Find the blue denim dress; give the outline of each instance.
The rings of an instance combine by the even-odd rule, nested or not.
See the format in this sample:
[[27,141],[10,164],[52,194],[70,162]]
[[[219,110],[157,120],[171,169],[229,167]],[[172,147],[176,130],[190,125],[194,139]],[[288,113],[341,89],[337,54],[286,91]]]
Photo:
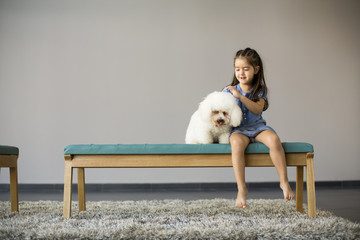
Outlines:
[[[248,110],[245,106],[240,100],[236,98],[237,102],[241,109],[243,114],[241,124],[237,127],[233,128],[231,134],[234,133],[240,133],[249,137],[252,143],[253,142],[255,141],[255,137],[261,132],[265,130],[271,130],[276,133],[271,127],[266,125],[266,121],[262,118],[262,112],[258,115],[255,114]],[[241,89],[239,83],[238,85],[234,86],[241,94],[251,99],[250,94],[251,96],[251,91],[247,93],[244,93]],[[266,96],[261,96],[264,94],[259,94],[259,98],[263,98],[266,99]],[[226,90],[224,87],[223,92],[228,92],[232,94],[230,90]]]

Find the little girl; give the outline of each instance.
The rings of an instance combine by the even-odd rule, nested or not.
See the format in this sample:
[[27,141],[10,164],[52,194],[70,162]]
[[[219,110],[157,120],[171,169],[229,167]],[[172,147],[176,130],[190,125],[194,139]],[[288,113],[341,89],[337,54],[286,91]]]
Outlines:
[[230,141],[232,152],[232,160],[233,168],[238,189],[238,193],[236,203],[236,207],[242,208],[246,208],[246,197],[248,193],[245,181],[245,157],[244,153],[246,148],[250,142],[260,142],[265,144],[269,149],[271,159],[275,166],[280,178],[280,187],[283,191],[285,201],[293,200],[295,195],[292,190],[288,181],[285,154],[280,139],[272,128],[266,125],[266,121],[262,117],[262,112],[268,108],[267,89],[264,76],[263,65],[260,57],[256,51],[249,48],[237,52],[234,59],[234,65],[235,71],[232,83],[223,90],[232,94],[236,99],[243,113],[243,119],[239,127],[233,129],[230,136]]

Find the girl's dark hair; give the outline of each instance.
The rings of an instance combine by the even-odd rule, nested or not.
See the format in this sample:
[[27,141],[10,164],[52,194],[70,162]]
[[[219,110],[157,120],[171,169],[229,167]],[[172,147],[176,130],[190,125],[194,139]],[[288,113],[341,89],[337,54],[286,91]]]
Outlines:
[[[264,77],[263,64],[261,59],[259,55],[255,50],[250,48],[246,48],[246,49],[238,51],[235,56],[234,61],[239,58],[245,58],[255,69],[258,65],[260,68],[257,74],[254,75],[253,84],[253,88],[250,96],[252,100],[256,102],[257,101],[259,100],[259,94],[261,94],[261,92],[265,100],[264,111],[268,108],[269,104],[267,98],[267,94],[268,92]],[[233,80],[230,86],[234,86],[238,84],[239,84],[239,82],[234,73]]]

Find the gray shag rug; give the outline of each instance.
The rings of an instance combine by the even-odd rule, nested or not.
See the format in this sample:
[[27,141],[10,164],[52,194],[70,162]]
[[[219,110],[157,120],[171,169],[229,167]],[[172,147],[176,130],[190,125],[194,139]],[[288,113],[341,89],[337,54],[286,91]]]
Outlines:
[[360,239],[360,224],[355,223],[336,216],[327,211],[317,210],[317,218],[311,219],[305,214],[295,212],[295,201],[287,202],[280,200],[248,200],[248,209],[236,209],[234,205],[235,200],[223,199],[185,201],[181,200],[125,201],[111,201],[87,202],[87,211],[77,213],[78,208],[77,204],[73,203],[73,216],[69,219],[62,219],[62,202],[54,201],[20,202],[20,213],[10,213],[10,202],[0,202],[0,239]]

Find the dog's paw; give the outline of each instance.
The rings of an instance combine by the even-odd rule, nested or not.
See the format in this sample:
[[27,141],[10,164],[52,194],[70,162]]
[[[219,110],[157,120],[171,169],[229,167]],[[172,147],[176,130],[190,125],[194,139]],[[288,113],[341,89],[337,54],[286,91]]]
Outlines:
[[230,142],[229,143],[229,138],[230,134],[224,134],[220,136],[219,137],[219,143],[222,144],[229,144]]

